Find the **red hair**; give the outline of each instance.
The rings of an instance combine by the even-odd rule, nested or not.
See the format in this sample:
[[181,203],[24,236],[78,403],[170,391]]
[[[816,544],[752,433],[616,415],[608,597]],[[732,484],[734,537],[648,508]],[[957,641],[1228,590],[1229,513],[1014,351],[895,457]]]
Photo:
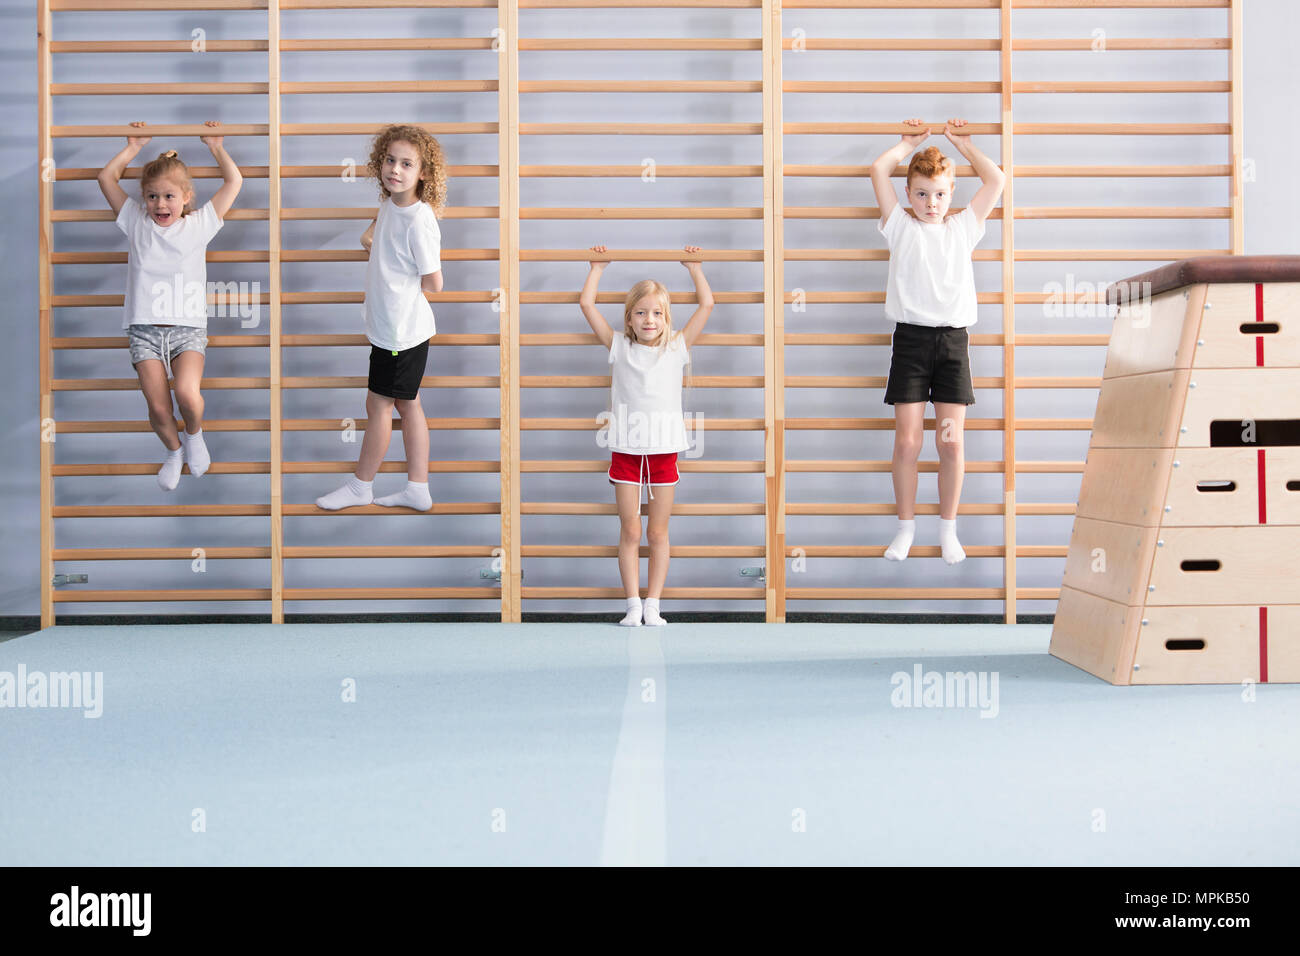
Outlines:
[[914,176],[923,176],[932,180],[944,175],[950,176],[955,186],[955,164],[953,160],[943,155],[940,149],[934,145],[913,156],[908,167],[907,178],[907,184],[910,189]]

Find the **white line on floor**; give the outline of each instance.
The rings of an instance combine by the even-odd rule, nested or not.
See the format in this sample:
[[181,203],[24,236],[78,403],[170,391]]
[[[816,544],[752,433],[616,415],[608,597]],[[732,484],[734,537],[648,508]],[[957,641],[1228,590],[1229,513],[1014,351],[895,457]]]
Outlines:
[[601,860],[602,866],[664,866],[666,856],[666,818],[664,777],[666,681],[660,628],[644,626],[628,630],[629,680],[619,737],[616,749],[607,801]]

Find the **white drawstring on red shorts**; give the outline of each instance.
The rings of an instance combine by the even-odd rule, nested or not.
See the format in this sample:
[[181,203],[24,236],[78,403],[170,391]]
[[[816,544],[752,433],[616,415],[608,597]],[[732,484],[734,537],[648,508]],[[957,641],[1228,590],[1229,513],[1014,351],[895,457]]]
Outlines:
[[653,492],[650,480],[650,474],[648,462],[648,455],[644,454],[641,457],[638,476],[640,490],[642,468],[644,468],[646,478],[645,482],[649,498],[653,500]]

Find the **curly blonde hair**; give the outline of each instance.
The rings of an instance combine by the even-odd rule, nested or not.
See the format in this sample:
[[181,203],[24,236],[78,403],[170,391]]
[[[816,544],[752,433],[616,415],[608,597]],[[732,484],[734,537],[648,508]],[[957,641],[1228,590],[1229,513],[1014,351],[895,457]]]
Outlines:
[[419,200],[430,205],[436,212],[444,206],[447,194],[447,177],[445,160],[442,148],[436,139],[419,126],[401,124],[389,126],[381,130],[373,141],[367,166],[368,174],[376,180],[382,198],[389,198],[391,194],[383,183],[382,166],[390,145],[398,140],[410,143],[421,156],[422,166],[416,193]]
[[182,210],[182,216],[195,212],[193,204],[195,193],[192,177],[187,165],[181,160],[176,150],[168,150],[144,166],[140,178],[140,184],[142,199],[150,183],[164,178],[177,180],[190,196]]
[[932,179],[945,175],[951,178],[955,186],[955,163],[951,158],[944,156],[940,149],[934,145],[913,156],[909,164],[906,181],[909,188],[914,177],[919,175]]

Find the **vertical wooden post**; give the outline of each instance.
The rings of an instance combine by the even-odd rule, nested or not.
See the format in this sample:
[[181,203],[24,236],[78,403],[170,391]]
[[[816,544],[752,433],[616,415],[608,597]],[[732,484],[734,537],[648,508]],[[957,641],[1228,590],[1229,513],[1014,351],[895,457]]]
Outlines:
[[1229,33],[1230,51],[1230,79],[1231,87],[1230,116],[1231,140],[1230,144],[1231,180],[1231,252],[1235,255],[1244,254],[1243,177],[1244,150],[1243,107],[1243,67],[1244,47],[1243,0],[1231,0]]
[[268,0],[268,191],[269,379],[270,530],[271,542],[271,617],[273,623],[284,623],[283,592],[282,448],[281,421],[281,223],[280,62],[280,0]]
[[783,47],[781,0],[764,0],[763,10],[764,280],[765,443],[764,454],[766,533],[765,577],[766,583],[765,620],[770,623],[785,622],[785,466],[784,427],[784,329],[785,299],[783,257],[783,150],[782,69]]
[[53,428],[51,335],[52,329],[51,294],[52,205],[55,170],[52,145],[51,124],[52,119],[50,90],[52,61],[49,43],[52,21],[48,0],[38,0],[37,19],[38,107],[39,145],[38,168],[39,228],[38,248],[39,402],[38,438],[40,442],[40,559],[39,563],[41,628],[51,627],[55,623],[53,602],[53,489],[52,474],[55,432],[51,431],[47,441],[46,429]]
[[499,289],[500,428],[501,621],[514,624],[521,621],[522,575],[521,571],[520,418],[519,368],[520,356],[519,221],[518,40],[518,0],[498,0],[498,78],[499,96],[498,119],[499,164]]
[[1000,20],[1001,144],[1001,163],[1006,179],[1002,200],[1002,268],[1001,272],[1003,345],[1004,531],[1004,623],[1015,624],[1017,620],[1016,530],[1015,411],[1015,288],[1014,198],[1012,40],[1012,0],[1001,0]]

